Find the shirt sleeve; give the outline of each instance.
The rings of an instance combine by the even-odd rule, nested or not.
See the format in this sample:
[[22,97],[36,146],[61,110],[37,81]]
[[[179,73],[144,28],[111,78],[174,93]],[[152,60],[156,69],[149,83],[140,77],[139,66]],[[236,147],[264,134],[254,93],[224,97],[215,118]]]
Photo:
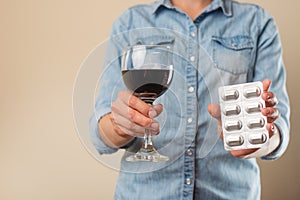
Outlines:
[[275,94],[279,101],[278,105],[276,106],[279,110],[281,114],[279,118],[274,122],[278,126],[280,137],[279,147],[269,154],[265,156],[261,157],[261,159],[266,160],[273,160],[279,158],[285,151],[287,147],[289,142],[290,120],[290,111],[289,100],[286,88],[286,74],[284,64],[283,62],[282,47],[278,30],[273,18],[267,13],[263,10],[260,10],[259,16],[258,29],[260,33],[258,40],[258,48],[256,54],[256,58],[255,69],[253,73],[254,77],[254,81],[261,81],[268,77],[272,82],[271,89],[269,90]]
[[94,111],[89,121],[89,132],[90,138],[93,144],[97,150],[100,154],[108,154],[116,152],[119,149],[112,148],[105,144],[99,135],[98,128],[98,123],[101,118],[105,115],[111,112],[110,108],[111,104],[116,98],[119,91],[126,89],[122,81],[121,68],[121,57],[124,47],[128,45],[126,37],[126,32],[124,26],[124,17],[120,17],[113,23],[111,34],[109,40],[105,43],[101,44],[103,45],[107,44],[102,73],[100,76],[98,93],[95,104]]

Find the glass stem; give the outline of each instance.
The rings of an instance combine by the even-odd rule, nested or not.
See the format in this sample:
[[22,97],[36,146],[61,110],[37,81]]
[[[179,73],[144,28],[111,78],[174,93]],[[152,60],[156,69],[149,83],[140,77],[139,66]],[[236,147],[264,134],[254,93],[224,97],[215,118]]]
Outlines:
[[144,140],[144,148],[150,150],[152,147],[152,137],[150,133],[150,130],[149,129],[145,129]]
[[[152,141],[152,137],[149,129],[146,128],[145,130],[144,137],[144,143],[142,147],[144,149],[142,150],[146,152],[150,152],[154,151]],[[152,106],[152,104],[154,100],[155,99],[150,98],[149,100],[148,98],[146,99],[147,98],[143,99],[148,105]]]

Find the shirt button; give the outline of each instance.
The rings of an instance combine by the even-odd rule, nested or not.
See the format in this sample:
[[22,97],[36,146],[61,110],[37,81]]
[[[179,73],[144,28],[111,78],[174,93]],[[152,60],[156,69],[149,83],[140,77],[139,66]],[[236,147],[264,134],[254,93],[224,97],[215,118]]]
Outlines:
[[194,37],[196,36],[196,33],[195,32],[191,32],[191,36]]
[[187,122],[188,120],[188,123],[192,123],[193,122],[193,118],[188,118]]
[[187,153],[188,156],[192,156],[193,154],[192,150],[190,149],[188,149],[186,153]]
[[191,56],[190,59],[190,61],[194,62],[195,60],[195,56]]
[[192,87],[189,87],[188,91],[191,93],[194,92],[194,87],[190,86]]
[[190,185],[191,183],[191,179],[189,178],[188,177],[185,181],[187,185]]

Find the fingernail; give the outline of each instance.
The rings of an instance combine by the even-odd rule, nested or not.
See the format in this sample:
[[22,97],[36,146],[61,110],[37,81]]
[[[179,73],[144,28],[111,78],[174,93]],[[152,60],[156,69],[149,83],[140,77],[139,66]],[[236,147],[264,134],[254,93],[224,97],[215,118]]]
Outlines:
[[150,131],[151,135],[157,135],[161,132],[159,130],[157,131],[151,131],[153,130]]
[[152,118],[156,117],[157,115],[157,113],[155,109],[151,108],[150,107],[148,114],[149,117]]
[[158,131],[159,129],[159,123],[155,122],[153,122],[150,126],[150,128],[154,131]]
[[278,109],[275,109],[271,115],[269,117],[275,118],[279,117],[280,113],[279,113]]
[[275,128],[273,124],[271,127],[271,131],[274,133],[275,132]]
[[263,97],[266,101],[271,98],[269,94],[264,93],[263,96]]
[[278,102],[276,97],[272,98],[271,98],[267,100],[267,102],[273,104],[277,104]]

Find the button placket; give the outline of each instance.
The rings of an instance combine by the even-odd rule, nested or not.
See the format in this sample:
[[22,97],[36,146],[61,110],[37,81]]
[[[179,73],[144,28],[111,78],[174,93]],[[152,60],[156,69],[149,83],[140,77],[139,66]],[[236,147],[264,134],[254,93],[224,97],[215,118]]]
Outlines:
[[197,101],[196,90],[195,86],[197,85],[197,62],[198,48],[195,41],[197,37],[196,27],[193,23],[189,28],[190,36],[188,41],[185,55],[188,63],[186,67],[186,103],[187,101],[186,108],[186,121],[185,142],[186,152],[184,152],[184,180],[183,178],[184,186],[184,199],[189,199],[189,197],[193,196],[194,175],[195,159],[193,155],[193,149],[195,148],[194,144],[197,119],[197,113],[194,111],[197,106]]

